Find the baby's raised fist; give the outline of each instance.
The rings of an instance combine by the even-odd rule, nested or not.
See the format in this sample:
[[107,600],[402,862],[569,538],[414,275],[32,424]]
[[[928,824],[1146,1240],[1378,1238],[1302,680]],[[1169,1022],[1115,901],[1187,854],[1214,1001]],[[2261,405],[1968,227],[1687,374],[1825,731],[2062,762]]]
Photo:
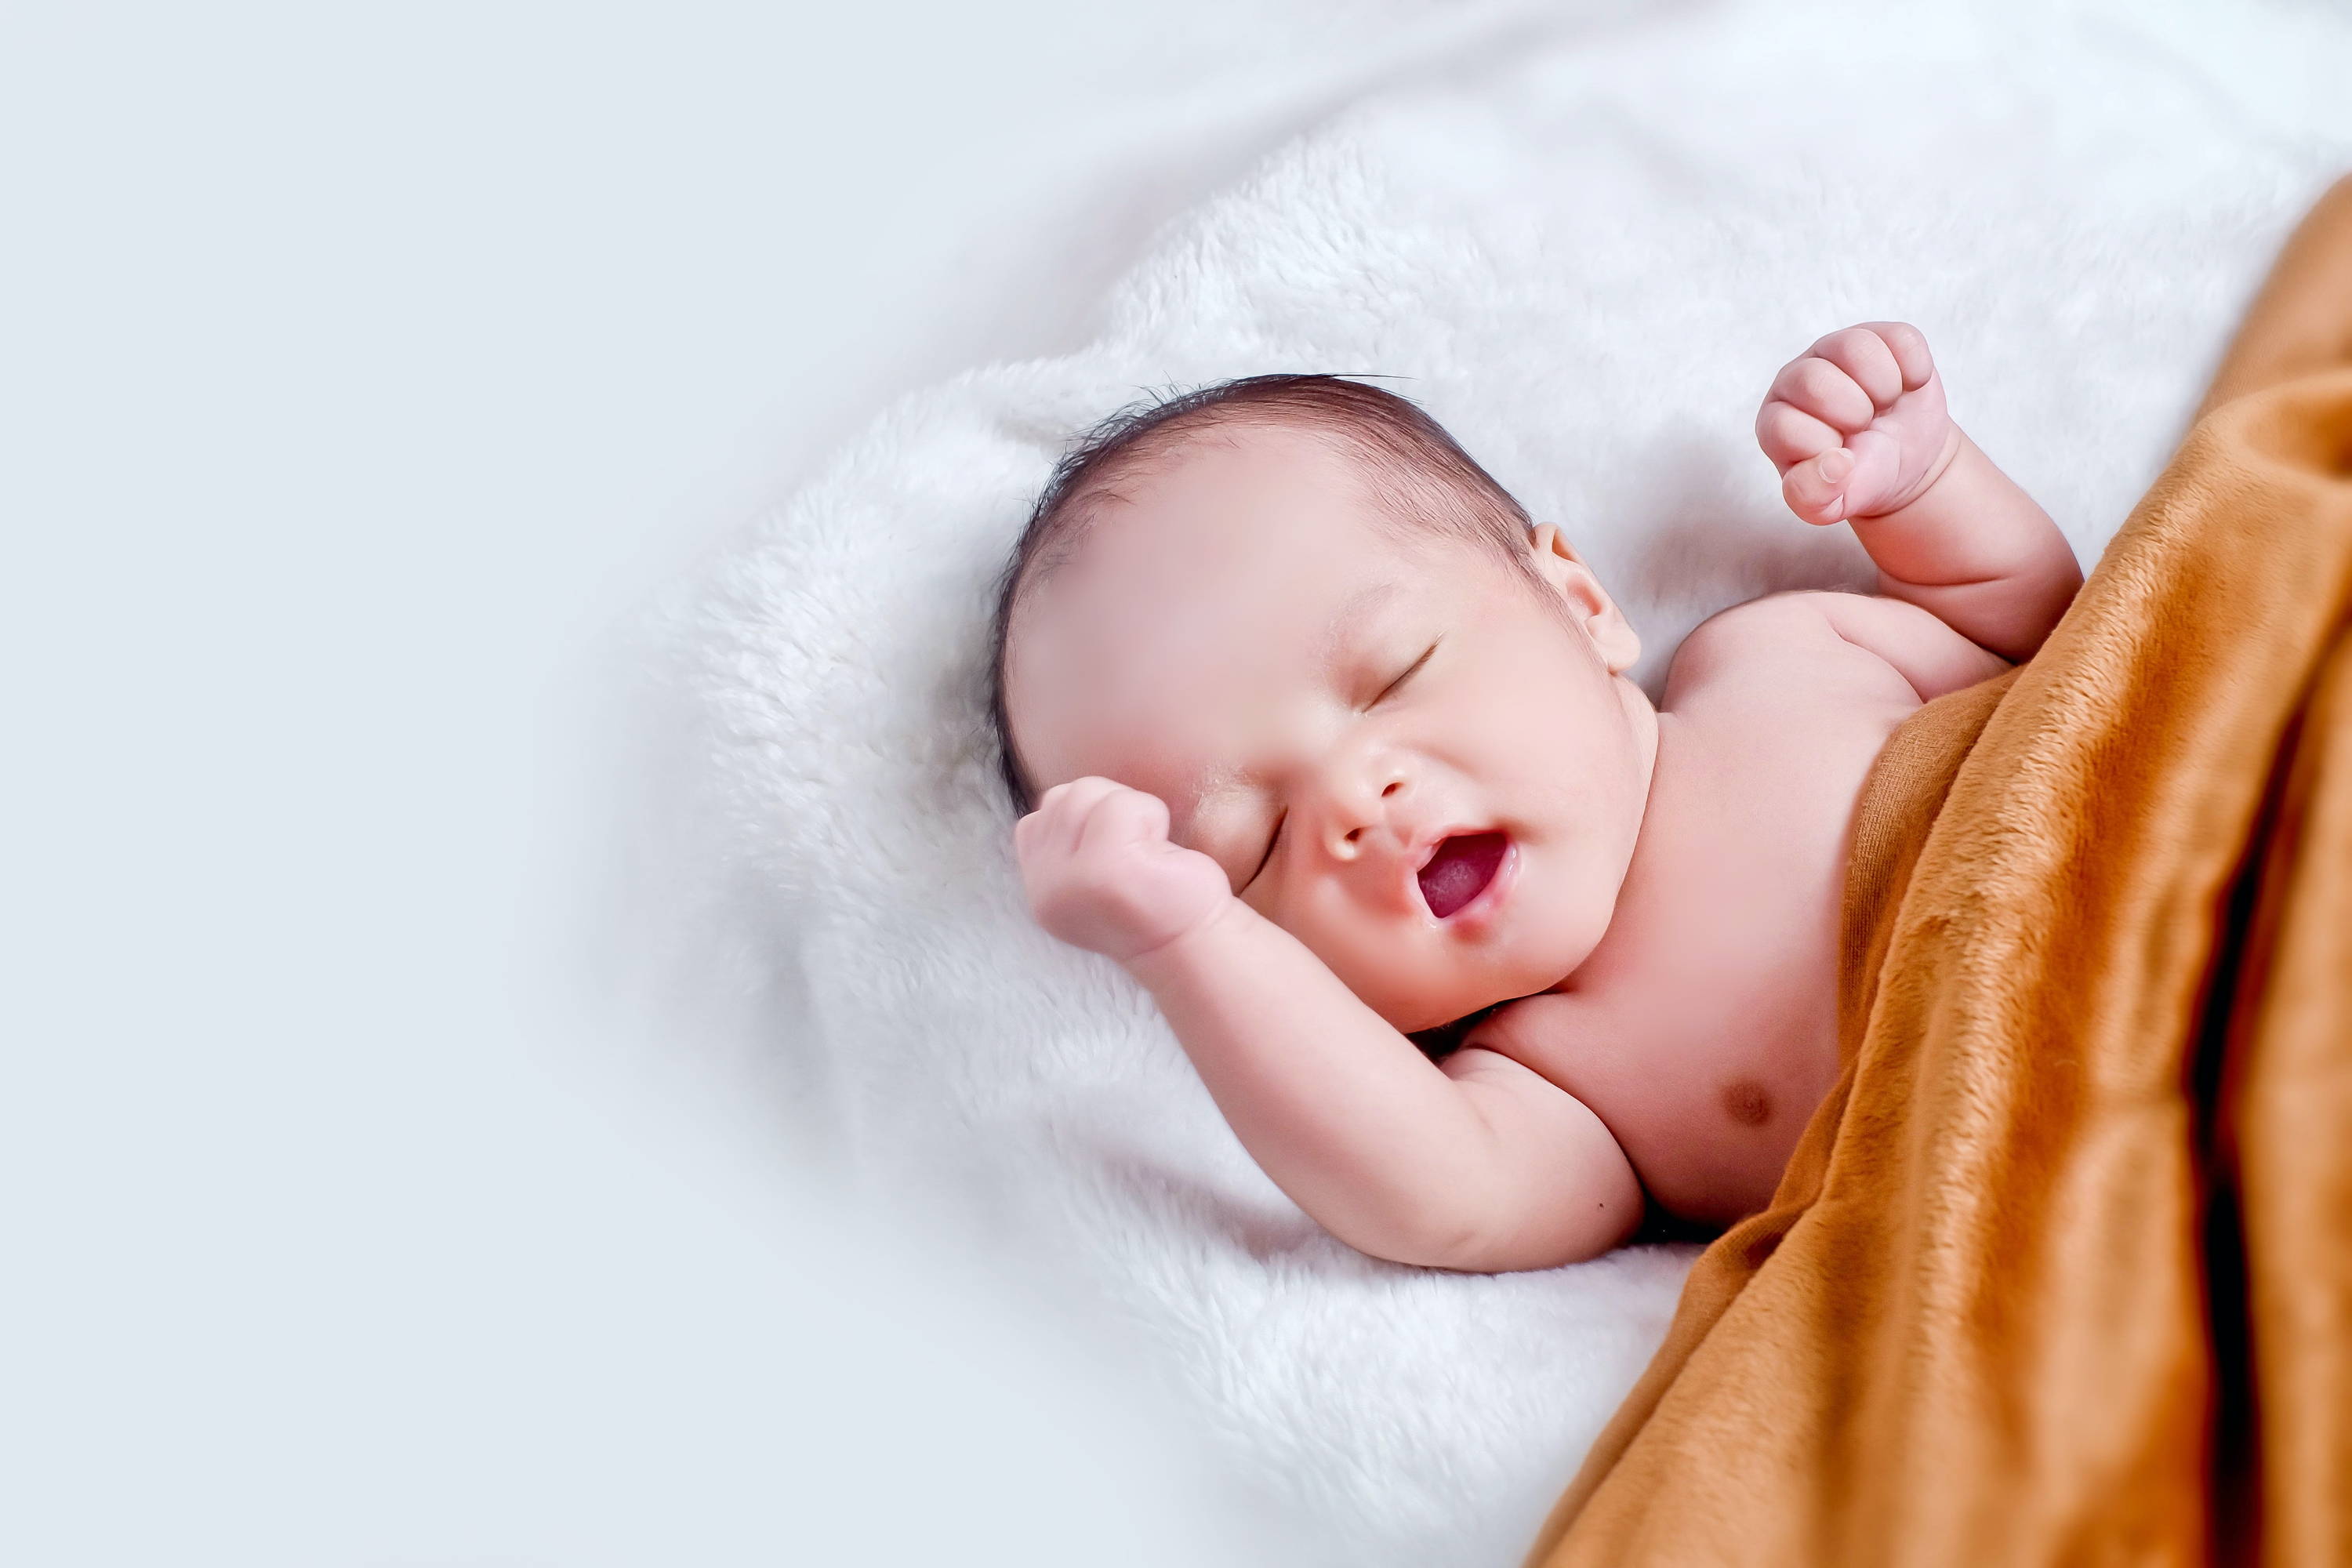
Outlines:
[[1159,949],[1210,921],[1234,899],[1225,873],[1210,857],[1170,842],[1168,807],[1156,796],[1089,775],[1048,789],[1034,811],[1016,823],[1015,842],[1025,889],[1038,924],[1061,940],[1124,963]]
[[1948,416],[1944,391],[1923,334],[1907,323],[1869,322],[1828,334],[1778,374],[1759,413],[1756,428],[1759,445],[1782,476],[1784,498],[1792,511],[1808,522],[1823,525],[1892,513],[1912,503],[1934,483],[1959,450],[1960,433]]

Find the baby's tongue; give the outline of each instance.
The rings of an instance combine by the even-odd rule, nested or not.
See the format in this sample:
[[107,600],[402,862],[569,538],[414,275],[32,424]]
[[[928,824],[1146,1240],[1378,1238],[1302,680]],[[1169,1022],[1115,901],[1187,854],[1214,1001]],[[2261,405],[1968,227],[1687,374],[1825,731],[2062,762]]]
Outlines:
[[1492,878],[1507,847],[1507,837],[1499,832],[1449,837],[1439,847],[1435,855],[1419,872],[1420,884],[1431,910],[1438,918],[1445,919],[1475,898]]

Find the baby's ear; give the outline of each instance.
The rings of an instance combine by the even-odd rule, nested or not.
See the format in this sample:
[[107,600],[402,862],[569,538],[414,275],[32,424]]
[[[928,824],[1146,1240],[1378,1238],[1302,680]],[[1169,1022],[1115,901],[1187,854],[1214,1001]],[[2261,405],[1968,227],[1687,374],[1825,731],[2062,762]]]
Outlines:
[[1530,542],[1537,571],[1568,605],[1574,617],[1584,628],[1612,674],[1622,674],[1640,658],[1640,641],[1627,619],[1554,524],[1537,525]]

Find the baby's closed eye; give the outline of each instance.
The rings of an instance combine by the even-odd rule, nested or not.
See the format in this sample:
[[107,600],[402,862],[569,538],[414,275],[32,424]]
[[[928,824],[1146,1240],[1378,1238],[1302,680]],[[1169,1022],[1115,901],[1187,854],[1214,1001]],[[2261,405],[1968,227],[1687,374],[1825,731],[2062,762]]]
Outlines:
[[1426,665],[1443,639],[1434,642],[1417,658],[1376,695],[1368,706],[1376,706],[1394,692]]

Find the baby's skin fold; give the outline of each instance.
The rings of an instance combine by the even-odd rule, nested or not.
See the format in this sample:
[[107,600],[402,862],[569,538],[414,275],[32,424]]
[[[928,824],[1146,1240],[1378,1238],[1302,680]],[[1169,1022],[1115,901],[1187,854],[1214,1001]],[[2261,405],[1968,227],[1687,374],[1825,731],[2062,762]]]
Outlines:
[[[1755,428],[1798,520],[1853,529],[1879,568],[1877,595],[1781,594],[1724,612],[1685,641],[1656,707],[1626,677],[1640,650],[1629,624],[1554,525],[1531,527],[1517,577],[1465,548],[1412,547],[1371,526],[1373,497],[1330,440],[1284,429],[1219,431],[1125,484],[1075,559],[1025,612],[1006,656],[1009,724],[1045,789],[1014,834],[1027,898],[1045,930],[1118,962],[1152,994],[1234,1132],[1273,1181],[1339,1239],[1402,1263],[1482,1271],[1545,1268],[1592,1257],[1631,1237],[1648,1208],[1720,1226],[1764,1206],[1804,1122],[1836,1075],[1836,910],[1854,797],[1885,737],[1922,703],[2032,657],[2083,581],[2057,527],[1951,420],[1928,344],[1914,327],[1873,321],[1824,336],[1773,379]],[[1495,834],[1509,846],[1484,887],[1458,910],[1459,879],[1431,907],[1423,873],[1466,844],[1490,865]],[[1501,1002],[1454,1053],[1433,1063],[1407,1036]]]

